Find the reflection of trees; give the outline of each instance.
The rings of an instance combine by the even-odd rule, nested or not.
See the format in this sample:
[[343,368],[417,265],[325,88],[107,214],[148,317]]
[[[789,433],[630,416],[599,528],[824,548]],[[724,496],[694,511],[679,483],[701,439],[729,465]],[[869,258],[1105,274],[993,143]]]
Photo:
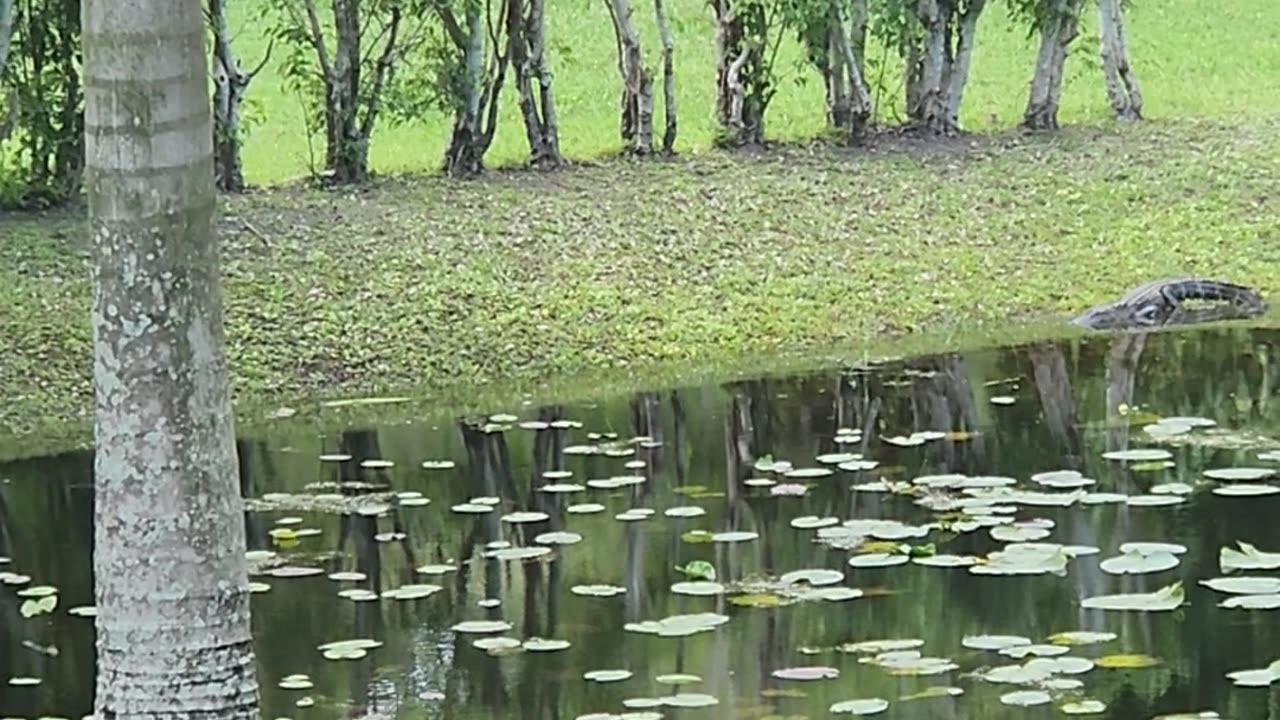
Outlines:
[[1061,342],[1043,342],[1030,345],[1027,352],[1033,367],[1034,384],[1040,400],[1045,423],[1050,433],[1061,449],[1064,467],[1078,470],[1082,468],[1083,441],[1079,429],[1079,420],[1069,373]]
[[[500,433],[485,432],[484,421],[463,419],[457,423],[467,452],[471,497],[494,496],[514,501],[516,493],[504,436]],[[445,692],[452,697],[465,698],[484,707],[498,709],[506,706],[509,700],[509,692],[499,664],[481,655],[470,645],[471,637],[455,632],[452,653],[460,661],[471,660],[462,673],[450,673]],[[467,593],[472,558],[477,556],[477,548],[501,538],[499,512],[475,515],[462,541],[458,559],[461,564],[455,575],[456,608],[465,608],[473,604]],[[480,560],[484,568],[484,598],[502,598],[502,561],[494,558]],[[500,617],[500,608],[490,613]]]
[[1135,385],[1139,364],[1149,333],[1120,333],[1113,336],[1110,343],[1106,362],[1105,383],[1106,451],[1124,450],[1127,446],[1130,427],[1121,415],[1119,409],[1121,405],[1132,405]]
[[964,358],[958,354],[949,353],[914,360],[908,363],[909,367],[922,373],[912,385],[915,429],[931,429],[945,432],[958,431],[973,434],[968,440],[959,441],[948,438],[930,444],[931,450],[939,455],[939,465],[948,472],[980,473],[985,462],[985,451],[982,437],[976,434],[979,428],[979,417]]
[[686,454],[689,450],[688,441],[687,414],[679,391],[672,391],[669,396],[670,400],[672,421],[672,440],[671,457],[673,458],[676,486],[682,486],[686,484],[688,475],[688,459]]

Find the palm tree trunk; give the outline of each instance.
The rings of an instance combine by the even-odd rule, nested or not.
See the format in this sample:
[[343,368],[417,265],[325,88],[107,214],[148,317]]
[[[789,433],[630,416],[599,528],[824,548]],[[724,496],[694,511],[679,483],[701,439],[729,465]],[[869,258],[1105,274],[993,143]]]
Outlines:
[[95,517],[94,563],[98,661],[95,717],[257,718],[258,690],[249,621],[249,594],[244,556],[245,540],[228,387],[217,245],[211,227],[215,204],[210,97],[201,0],[86,0],[84,7],[85,139],[94,263],[92,320],[96,398]]

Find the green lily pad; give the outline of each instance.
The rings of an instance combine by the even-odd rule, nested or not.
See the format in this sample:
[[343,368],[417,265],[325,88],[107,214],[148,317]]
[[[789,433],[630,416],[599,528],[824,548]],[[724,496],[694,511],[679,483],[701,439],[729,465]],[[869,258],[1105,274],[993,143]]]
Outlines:
[[1180,581],[1150,593],[1133,593],[1104,595],[1086,598],[1081,603],[1083,608],[1124,611],[1171,611],[1181,606],[1185,600],[1185,592]]
[[1231,578],[1227,577],[1215,578],[1200,581],[1200,584],[1217,591],[1229,594],[1254,595],[1280,594],[1280,578],[1264,577],[1252,577],[1243,576]]
[[472,620],[457,623],[451,627],[452,632],[465,633],[484,634],[505,632],[513,628],[510,622],[499,620]]
[[576,585],[571,588],[571,592],[576,595],[584,596],[603,597],[610,597],[625,593],[625,587],[603,584],[591,584],[589,585]]
[[633,672],[629,670],[621,669],[612,670],[607,669],[603,670],[595,670],[584,673],[583,678],[589,681],[604,683],[611,682],[616,682],[628,679],[633,676]]
[[881,698],[867,698],[842,701],[832,704],[829,708],[829,712],[836,714],[849,714],[857,716],[866,716],[881,713],[889,707],[889,702]]
[[797,667],[774,670],[770,676],[782,680],[811,681],[836,678],[840,674],[837,668],[822,666],[810,666],[808,667]]
[[1211,479],[1225,481],[1256,481],[1265,479],[1275,476],[1278,471],[1273,468],[1249,467],[1230,467],[1226,468],[1216,468],[1203,470],[1203,475]]

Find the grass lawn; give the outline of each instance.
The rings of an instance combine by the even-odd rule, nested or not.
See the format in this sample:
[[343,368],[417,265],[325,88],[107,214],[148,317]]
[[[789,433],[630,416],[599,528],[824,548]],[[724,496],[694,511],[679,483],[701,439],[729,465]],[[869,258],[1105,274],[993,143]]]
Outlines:
[[[539,389],[539,382],[571,372],[596,371],[592,378],[558,386],[578,394],[645,381],[667,370],[774,370],[815,357],[900,349],[885,344],[884,335],[923,330],[932,347],[974,344],[1010,318],[1062,317],[1153,277],[1187,272],[1232,278],[1280,295],[1280,217],[1274,183],[1280,152],[1280,121],[1246,125],[1183,122],[1071,129],[1054,136],[993,136],[871,152],[796,145],[758,158],[713,154],[667,163],[611,162],[548,175],[528,171],[495,174],[483,182],[451,182],[440,178],[386,179],[361,192],[326,193],[287,187],[224,200],[221,222],[229,335],[236,390],[256,402],[283,402],[355,392],[424,390],[447,402]],[[80,217],[0,223],[0,334],[9,340],[0,372],[0,434],[34,429],[51,434],[54,421],[84,412],[91,400],[87,273]]]
[[[1129,34],[1151,121],[1123,128],[1110,123],[1093,47],[1071,60],[1062,120],[1077,124],[1055,135],[1026,136],[1006,130],[1020,115],[1034,52],[1023,30],[1011,30],[998,5],[984,17],[963,122],[983,134],[927,144],[881,136],[865,150],[793,142],[753,157],[711,152],[712,28],[701,3],[675,4],[682,120],[681,158],[671,162],[591,161],[558,172],[502,171],[475,182],[451,182],[429,173],[441,158],[446,119],[378,131],[373,142],[374,166],[384,174],[368,187],[322,193],[278,181],[305,172],[307,152],[295,103],[266,72],[249,92],[270,110],[246,148],[249,181],[273,186],[224,200],[220,219],[233,382],[248,420],[275,404],[351,393],[420,390],[441,403],[477,403],[522,392],[576,396],[705,373],[780,370],[824,358],[970,345],[1010,334],[1008,319],[1048,318],[1045,325],[1018,325],[1017,336],[1067,331],[1064,316],[1156,276],[1189,272],[1231,278],[1280,298],[1280,210],[1275,186],[1280,150],[1280,49],[1271,36],[1272,7],[1259,0],[1216,5],[1170,0],[1133,6]],[[92,399],[84,218],[68,214],[0,217],[0,398],[0,455],[87,437],[84,419]],[[604,3],[554,0],[550,10],[563,144],[570,156],[586,159],[616,150],[616,67]],[[772,138],[815,136],[823,123],[820,87],[786,81],[768,115]],[[512,102],[490,161],[517,164],[526,153]],[[780,66],[794,76],[795,47],[787,43]],[[254,63],[254,39],[247,24],[241,50]],[[654,52],[651,20],[636,4]],[[1089,15],[1083,36],[1093,38],[1095,19]]]

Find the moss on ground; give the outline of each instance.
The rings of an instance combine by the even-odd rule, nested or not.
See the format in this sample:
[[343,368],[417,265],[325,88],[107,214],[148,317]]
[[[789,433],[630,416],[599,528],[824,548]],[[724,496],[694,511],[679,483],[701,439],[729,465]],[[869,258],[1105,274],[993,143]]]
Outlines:
[[[1280,118],[1239,127],[1181,121],[1068,130],[1056,135],[968,137],[940,143],[887,138],[859,152],[817,145],[784,147],[762,156],[711,154],[665,163],[616,161],[547,174],[518,170],[463,184],[430,177],[383,178],[367,189],[337,192],[284,187],[224,200],[220,219],[231,360],[237,394],[248,419],[268,407],[348,394],[410,391],[453,406],[547,390],[575,397],[672,378],[672,370],[719,376],[795,367],[823,359],[977,343],[1062,329],[1066,315],[1156,276],[1187,273],[1226,277],[1280,294],[1280,215],[1274,182],[1280,151]],[[0,446],[16,447],[13,435],[36,432],[45,444],[87,437],[84,419],[91,402],[88,274],[83,217],[74,214],[0,219],[0,331],[7,340],[0,372]]]

